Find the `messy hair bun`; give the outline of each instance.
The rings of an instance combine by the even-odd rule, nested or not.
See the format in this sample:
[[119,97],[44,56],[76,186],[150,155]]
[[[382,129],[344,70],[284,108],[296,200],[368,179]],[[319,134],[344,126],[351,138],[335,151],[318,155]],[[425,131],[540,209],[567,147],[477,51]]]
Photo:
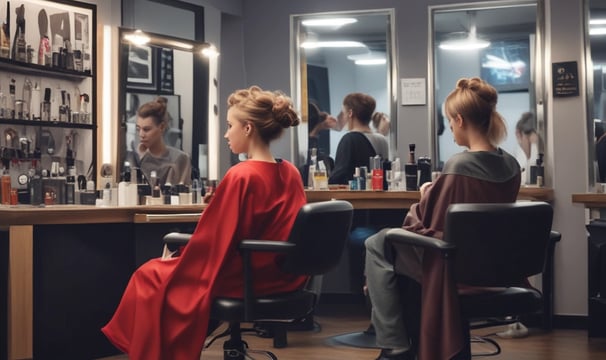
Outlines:
[[459,114],[465,119],[473,124],[485,134],[493,146],[496,146],[502,142],[507,134],[506,125],[504,120],[500,114],[496,111],[498,96],[496,89],[488,83],[477,77],[459,79],[454,90],[447,97],[445,103],[445,107],[447,115],[453,118]]
[[151,117],[155,125],[159,126],[162,124],[167,124],[167,99],[163,97],[159,97],[154,100],[141,105],[137,111],[137,116],[141,118],[146,118]]
[[231,94],[228,99],[228,107],[235,107],[246,114],[246,120],[254,125],[263,141],[268,143],[280,136],[285,128],[299,125],[299,119],[298,115],[294,108],[292,101],[287,95],[277,91],[266,91],[257,86],[251,86],[250,88],[238,90]]

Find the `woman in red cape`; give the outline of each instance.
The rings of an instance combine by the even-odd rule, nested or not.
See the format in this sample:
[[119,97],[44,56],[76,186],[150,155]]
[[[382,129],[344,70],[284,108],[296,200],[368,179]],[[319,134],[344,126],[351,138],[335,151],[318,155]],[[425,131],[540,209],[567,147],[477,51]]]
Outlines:
[[[278,138],[285,128],[298,125],[299,121],[290,99],[283,94],[266,91],[254,86],[234,93],[228,98],[227,131],[225,137],[233,153],[247,153],[249,159],[234,166],[225,175],[208,206],[204,211],[190,240],[179,257],[167,259],[152,259],[140,267],[131,278],[113,318],[102,330],[112,343],[127,354],[131,360],[174,359],[199,359],[207,333],[211,303],[215,296],[243,296],[242,263],[236,246],[244,239],[286,240],[299,210],[306,200],[299,171],[290,163],[273,157],[269,145],[271,141]],[[283,273],[276,267],[274,254],[255,254],[252,259],[255,272],[255,291],[260,294],[290,291],[302,287],[307,278]]]

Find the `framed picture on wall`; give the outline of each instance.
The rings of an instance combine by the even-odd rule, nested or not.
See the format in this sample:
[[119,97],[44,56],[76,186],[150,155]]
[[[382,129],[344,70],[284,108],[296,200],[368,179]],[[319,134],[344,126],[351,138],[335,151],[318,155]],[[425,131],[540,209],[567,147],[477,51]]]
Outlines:
[[166,48],[157,48],[158,66],[158,92],[162,94],[173,94],[174,90],[174,65],[173,50]]
[[156,74],[155,48],[154,47],[129,44],[128,47],[127,84],[126,83],[127,89],[149,90],[155,92],[157,91]]
[[492,42],[490,46],[482,51],[480,60],[481,62],[481,77],[493,86],[500,92],[528,91],[530,80],[530,69],[531,71],[529,39],[518,39],[516,40],[505,40]]

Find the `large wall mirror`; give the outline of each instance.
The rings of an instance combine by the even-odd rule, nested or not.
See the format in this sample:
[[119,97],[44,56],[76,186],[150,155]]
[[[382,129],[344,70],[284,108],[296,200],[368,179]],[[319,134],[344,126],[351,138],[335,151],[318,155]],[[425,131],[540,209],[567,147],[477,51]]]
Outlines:
[[597,182],[606,182],[606,139],[604,135],[606,127],[606,0],[586,0],[587,18],[586,48],[587,52],[586,60],[587,86],[587,102],[588,156],[590,165],[589,172],[590,186]]
[[[376,111],[385,113],[392,120],[387,134],[392,152],[396,147],[396,123],[394,83],[395,71],[393,30],[394,18],[393,9],[383,10],[338,12],[292,15],[291,20],[292,29],[291,54],[292,96],[302,114],[303,124],[295,131],[294,152],[297,165],[303,164],[308,156],[308,142],[313,123],[310,127],[308,112],[311,103],[320,110],[336,117],[341,110],[342,102],[345,95],[354,92],[366,93],[374,97],[377,103]],[[348,129],[337,128],[323,129],[317,135],[317,143],[318,151],[330,156],[334,159],[338,142]]]
[[[430,46],[430,53],[432,58],[433,94],[430,110],[433,138],[433,156],[437,169],[452,155],[462,150],[452,139],[448,129],[448,120],[442,113],[441,105],[460,77],[480,76],[498,90],[499,96],[497,108],[507,123],[508,137],[500,147],[516,157],[523,168],[530,168],[544,152],[544,142],[545,136],[542,71],[541,66],[543,57],[542,34],[542,7],[540,1],[497,1],[488,3],[430,7],[430,21],[433,31]],[[531,179],[529,169],[523,173],[523,183],[530,184],[535,180]]]
[[121,115],[118,144],[118,172],[126,159],[132,159],[128,153],[138,151],[139,137],[136,131],[137,108],[146,102],[162,97],[167,103],[168,127],[164,134],[164,143],[189,153],[195,174],[199,171],[199,177],[206,177],[208,169],[207,145],[208,141],[208,58],[202,55],[202,49],[207,48],[209,44],[150,33],[141,33],[130,29],[120,28],[119,66],[120,78],[119,110]]

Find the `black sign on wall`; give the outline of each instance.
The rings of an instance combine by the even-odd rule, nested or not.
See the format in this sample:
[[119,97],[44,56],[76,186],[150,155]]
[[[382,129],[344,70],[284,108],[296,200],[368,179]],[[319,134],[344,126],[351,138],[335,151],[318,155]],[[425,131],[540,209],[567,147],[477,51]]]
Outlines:
[[579,92],[578,69],[576,61],[571,61],[569,62],[560,62],[552,64],[552,71],[553,93],[553,97],[561,97],[578,96]]

